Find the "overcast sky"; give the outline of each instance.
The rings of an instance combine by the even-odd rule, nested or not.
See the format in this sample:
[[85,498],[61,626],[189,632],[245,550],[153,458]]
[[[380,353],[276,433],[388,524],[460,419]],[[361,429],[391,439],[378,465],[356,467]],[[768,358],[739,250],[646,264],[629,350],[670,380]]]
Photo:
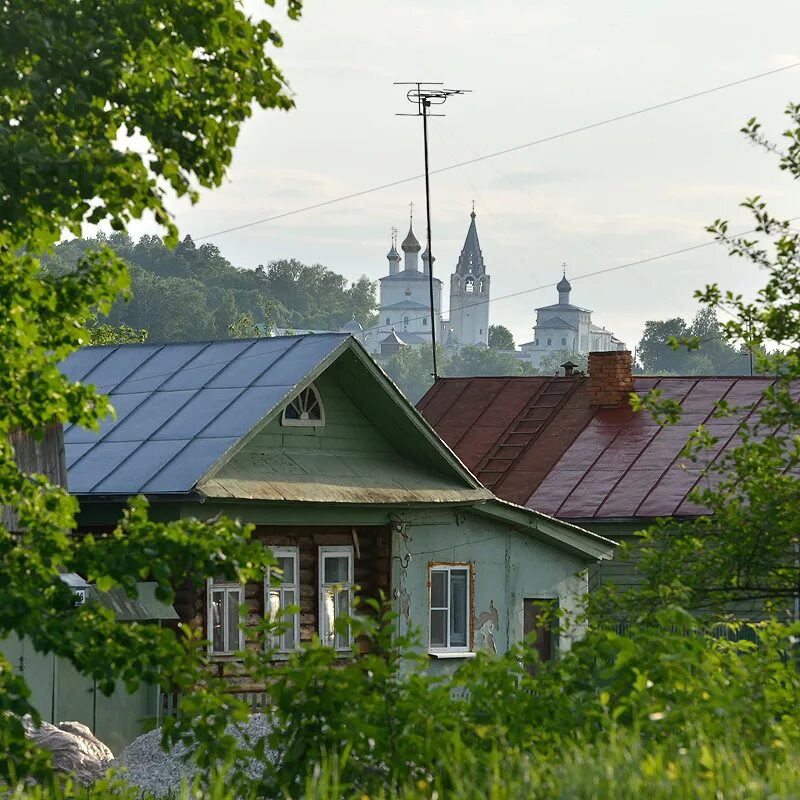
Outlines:
[[[245,125],[224,187],[204,194],[198,205],[172,204],[181,232],[198,239],[223,229],[421,173],[421,120],[394,115],[412,110],[394,81],[430,80],[473,91],[447,102],[447,117],[431,120],[431,166],[442,167],[800,61],[798,0],[770,0],[768,8],[752,0],[591,1],[478,0],[307,0],[303,17],[297,24],[270,11],[286,43],[275,55],[297,98],[291,113],[259,112]],[[437,276],[447,281],[462,246],[474,198],[480,239],[495,298],[558,281],[563,260],[571,277],[705,242],[704,226],[720,216],[746,229],[750,221],[737,204],[746,196],[761,193],[781,216],[800,216],[800,191],[768,155],[748,144],[738,132],[743,122],[754,115],[776,136],[785,128],[782,112],[788,101],[800,101],[800,67],[673,106],[434,176],[432,182],[434,250]],[[424,185],[417,181],[211,239],[236,266],[251,267],[285,257],[320,263],[353,279],[364,273],[374,280],[386,274],[391,225],[407,231],[409,200],[417,205],[416,235],[423,238]],[[646,320],[694,314],[693,290],[711,281],[749,293],[762,283],[755,270],[712,247],[593,278],[573,280],[573,302],[594,309],[594,321],[611,329],[633,348]],[[518,342],[530,340],[535,307],[555,301],[554,287],[492,302],[489,321],[508,325]],[[247,2],[248,9],[262,13],[261,3]],[[156,229],[140,223],[133,234]]]

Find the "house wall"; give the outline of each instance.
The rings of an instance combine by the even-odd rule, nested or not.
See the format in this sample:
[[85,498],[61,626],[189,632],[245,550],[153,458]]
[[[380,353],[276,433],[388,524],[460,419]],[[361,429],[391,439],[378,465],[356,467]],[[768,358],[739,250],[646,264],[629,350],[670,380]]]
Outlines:
[[151,728],[156,723],[159,710],[159,689],[151,685],[141,685],[130,695],[120,683],[110,697],[105,696],[98,690],[96,681],[79,673],[70,662],[51,653],[39,653],[26,638],[21,639],[12,634],[7,638],[0,641],[0,651],[11,665],[12,673],[23,678],[31,691],[30,702],[44,721],[56,724],[62,721],[76,721],[84,724],[117,755],[135,738]]
[[[426,648],[429,634],[428,570],[430,563],[472,563],[474,567],[472,606],[473,645],[501,654],[512,644],[523,640],[523,602],[525,598],[557,599],[560,607],[569,614],[578,612],[588,587],[585,561],[535,538],[528,532],[520,532],[505,524],[462,510],[427,511],[423,513],[408,510],[399,515],[392,542],[392,584],[403,631],[416,626]],[[431,668],[433,672],[453,669],[462,659],[431,659]],[[577,626],[562,635],[558,646],[566,650],[581,631]],[[401,565],[408,552],[412,557],[406,568]],[[484,625],[476,625],[483,618]]]
[[[590,590],[595,590],[602,585],[609,584],[615,585],[622,591],[638,589],[645,581],[636,569],[640,558],[639,548],[640,538],[637,533],[647,528],[651,521],[647,519],[633,520],[628,519],[604,521],[589,520],[575,521],[582,527],[628,546],[628,558],[623,558],[617,548],[613,558],[598,564],[590,573]],[[759,620],[767,617],[760,601],[727,602],[725,606],[726,613],[748,620]],[[788,619],[792,616],[792,610],[787,602],[786,615]]]
[[[388,526],[274,526],[259,525],[252,536],[266,547],[297,546],[299,551],[300,637],[302,643],[309,643],[319,631],[319,576],[318,555],[321,546],[345,545],[354,547],[354,581],[361,599],[390,597],[390,535]],[[205,586],[185,584],[177,590],[174,607],[180,618],[174,624],[182,622],[202,631],[205,638],[207,619],[207,592]],[[241,691],[247,691],[258,688],[246,673],[240,671],[235,656],[215,656],[213,660],[217,673],[228,677],[232,686]],[[265,616],[263,581],[246,583],[245,600],[247,607],[246,625],[253,629]],[[254,650],[260,649],[263,645],[254,634],[247,639],[247,648]],[[359,613],[374,613],[362,602]]]

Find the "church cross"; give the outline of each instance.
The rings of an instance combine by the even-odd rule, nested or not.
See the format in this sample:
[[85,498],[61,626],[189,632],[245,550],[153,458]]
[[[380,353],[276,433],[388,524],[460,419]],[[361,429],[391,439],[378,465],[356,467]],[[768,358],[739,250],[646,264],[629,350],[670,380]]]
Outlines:
[[562,263],[563,277],[565,277],[567,263],[565,261],[563,262]]
[[410,212],[410,217],[413,221],[413,216],[414,204],[412,200],[409,204]]

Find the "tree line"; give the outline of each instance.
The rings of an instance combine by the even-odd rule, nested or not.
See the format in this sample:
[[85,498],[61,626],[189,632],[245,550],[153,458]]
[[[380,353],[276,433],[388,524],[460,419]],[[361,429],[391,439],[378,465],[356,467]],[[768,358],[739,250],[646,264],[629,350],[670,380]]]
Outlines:
[[57,244],[52,254],[43,258],[43,268],[48,274],[58,276],[73,272],[81,257],[105,244],[127,265],[130,276],[130,290],[127,297],[120,297],[95,324],[146,332],[150,342],[183,341],[229,338],[232,328],[276,328],[337,330],[354,316],[365,328],[376,320],[376,283],[362,276],[352,284],[343,276],[319,264],[307,265],[293,259],[276,260],[252,269],[236,268],[224,257],[216,245],[205,243],[197,246],[188,235],[170,250],[158,236],[146,235],[135,241],[125,234],[116,233],[109,236],[99,233],[96,237],[75,239]]

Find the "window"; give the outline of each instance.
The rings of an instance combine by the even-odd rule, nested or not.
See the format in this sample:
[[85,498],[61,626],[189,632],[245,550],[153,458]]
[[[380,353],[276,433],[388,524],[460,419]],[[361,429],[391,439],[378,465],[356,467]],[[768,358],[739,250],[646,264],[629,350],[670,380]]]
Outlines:
[[299,644],[299,615],[296,611],[290,615],[285,613],[285,609],[299,604],[299,568],[298,547],[276,547],[271,550],[277,561],[277,568],[280,572],[270,570],[265,578],[264,588],[265,592],[265,608],[272,620],[280,623],[285,629],[279,634],[271,636],[270,646],[281,653],[295,650]]
[[319,427],[324,426],[325,422],[324,410],[321,399],[315,387],[311,385],[301,392],[285,407],[282,418],[282,426],[310,426]]
[[456,651],[468,652],[470,648],[470,588],[471,566],[467,564],[461,565],[438,565],[429,567],[429,597],[430,613],[429,634],[431,650]]
[[548,337],[547,341],[547,345],[550,346],[552,345],[552,339]]
[[320,586],[319,633],[322,644],[333,647],[337,650],[348,650],[351,645],[351,632],[349,628],[345,631],[336,630],[336,621],[349,614],[352,597],[353,569],[353,546],[327,546],[319,548],[319,580]]
[[391,323],[390,317],[387,316],[386,319],[386,325],[390,325]]
[[409,318],[408,316],[404,316],[403,320],[403,324],[405,328],[407,328],[409,324]]
[[220,579],[209,579],[207,586],[207,637],[210,643],[209,652],[213,655],[230,655],[244,647],[244,637],[240,625],[239,609],[244,603],[244,593],[241,585]]
[[422,320],[422,324],[423,326],[427,326],[427,317],[423,317]]
[[566,346],[566,339],[567,338],[563,337],[561,339],[561,344],[562,346]]
[[470,293],[474,292],[474,287],[475,281],[471,276],[466,278],[465,285],[465,291]]

